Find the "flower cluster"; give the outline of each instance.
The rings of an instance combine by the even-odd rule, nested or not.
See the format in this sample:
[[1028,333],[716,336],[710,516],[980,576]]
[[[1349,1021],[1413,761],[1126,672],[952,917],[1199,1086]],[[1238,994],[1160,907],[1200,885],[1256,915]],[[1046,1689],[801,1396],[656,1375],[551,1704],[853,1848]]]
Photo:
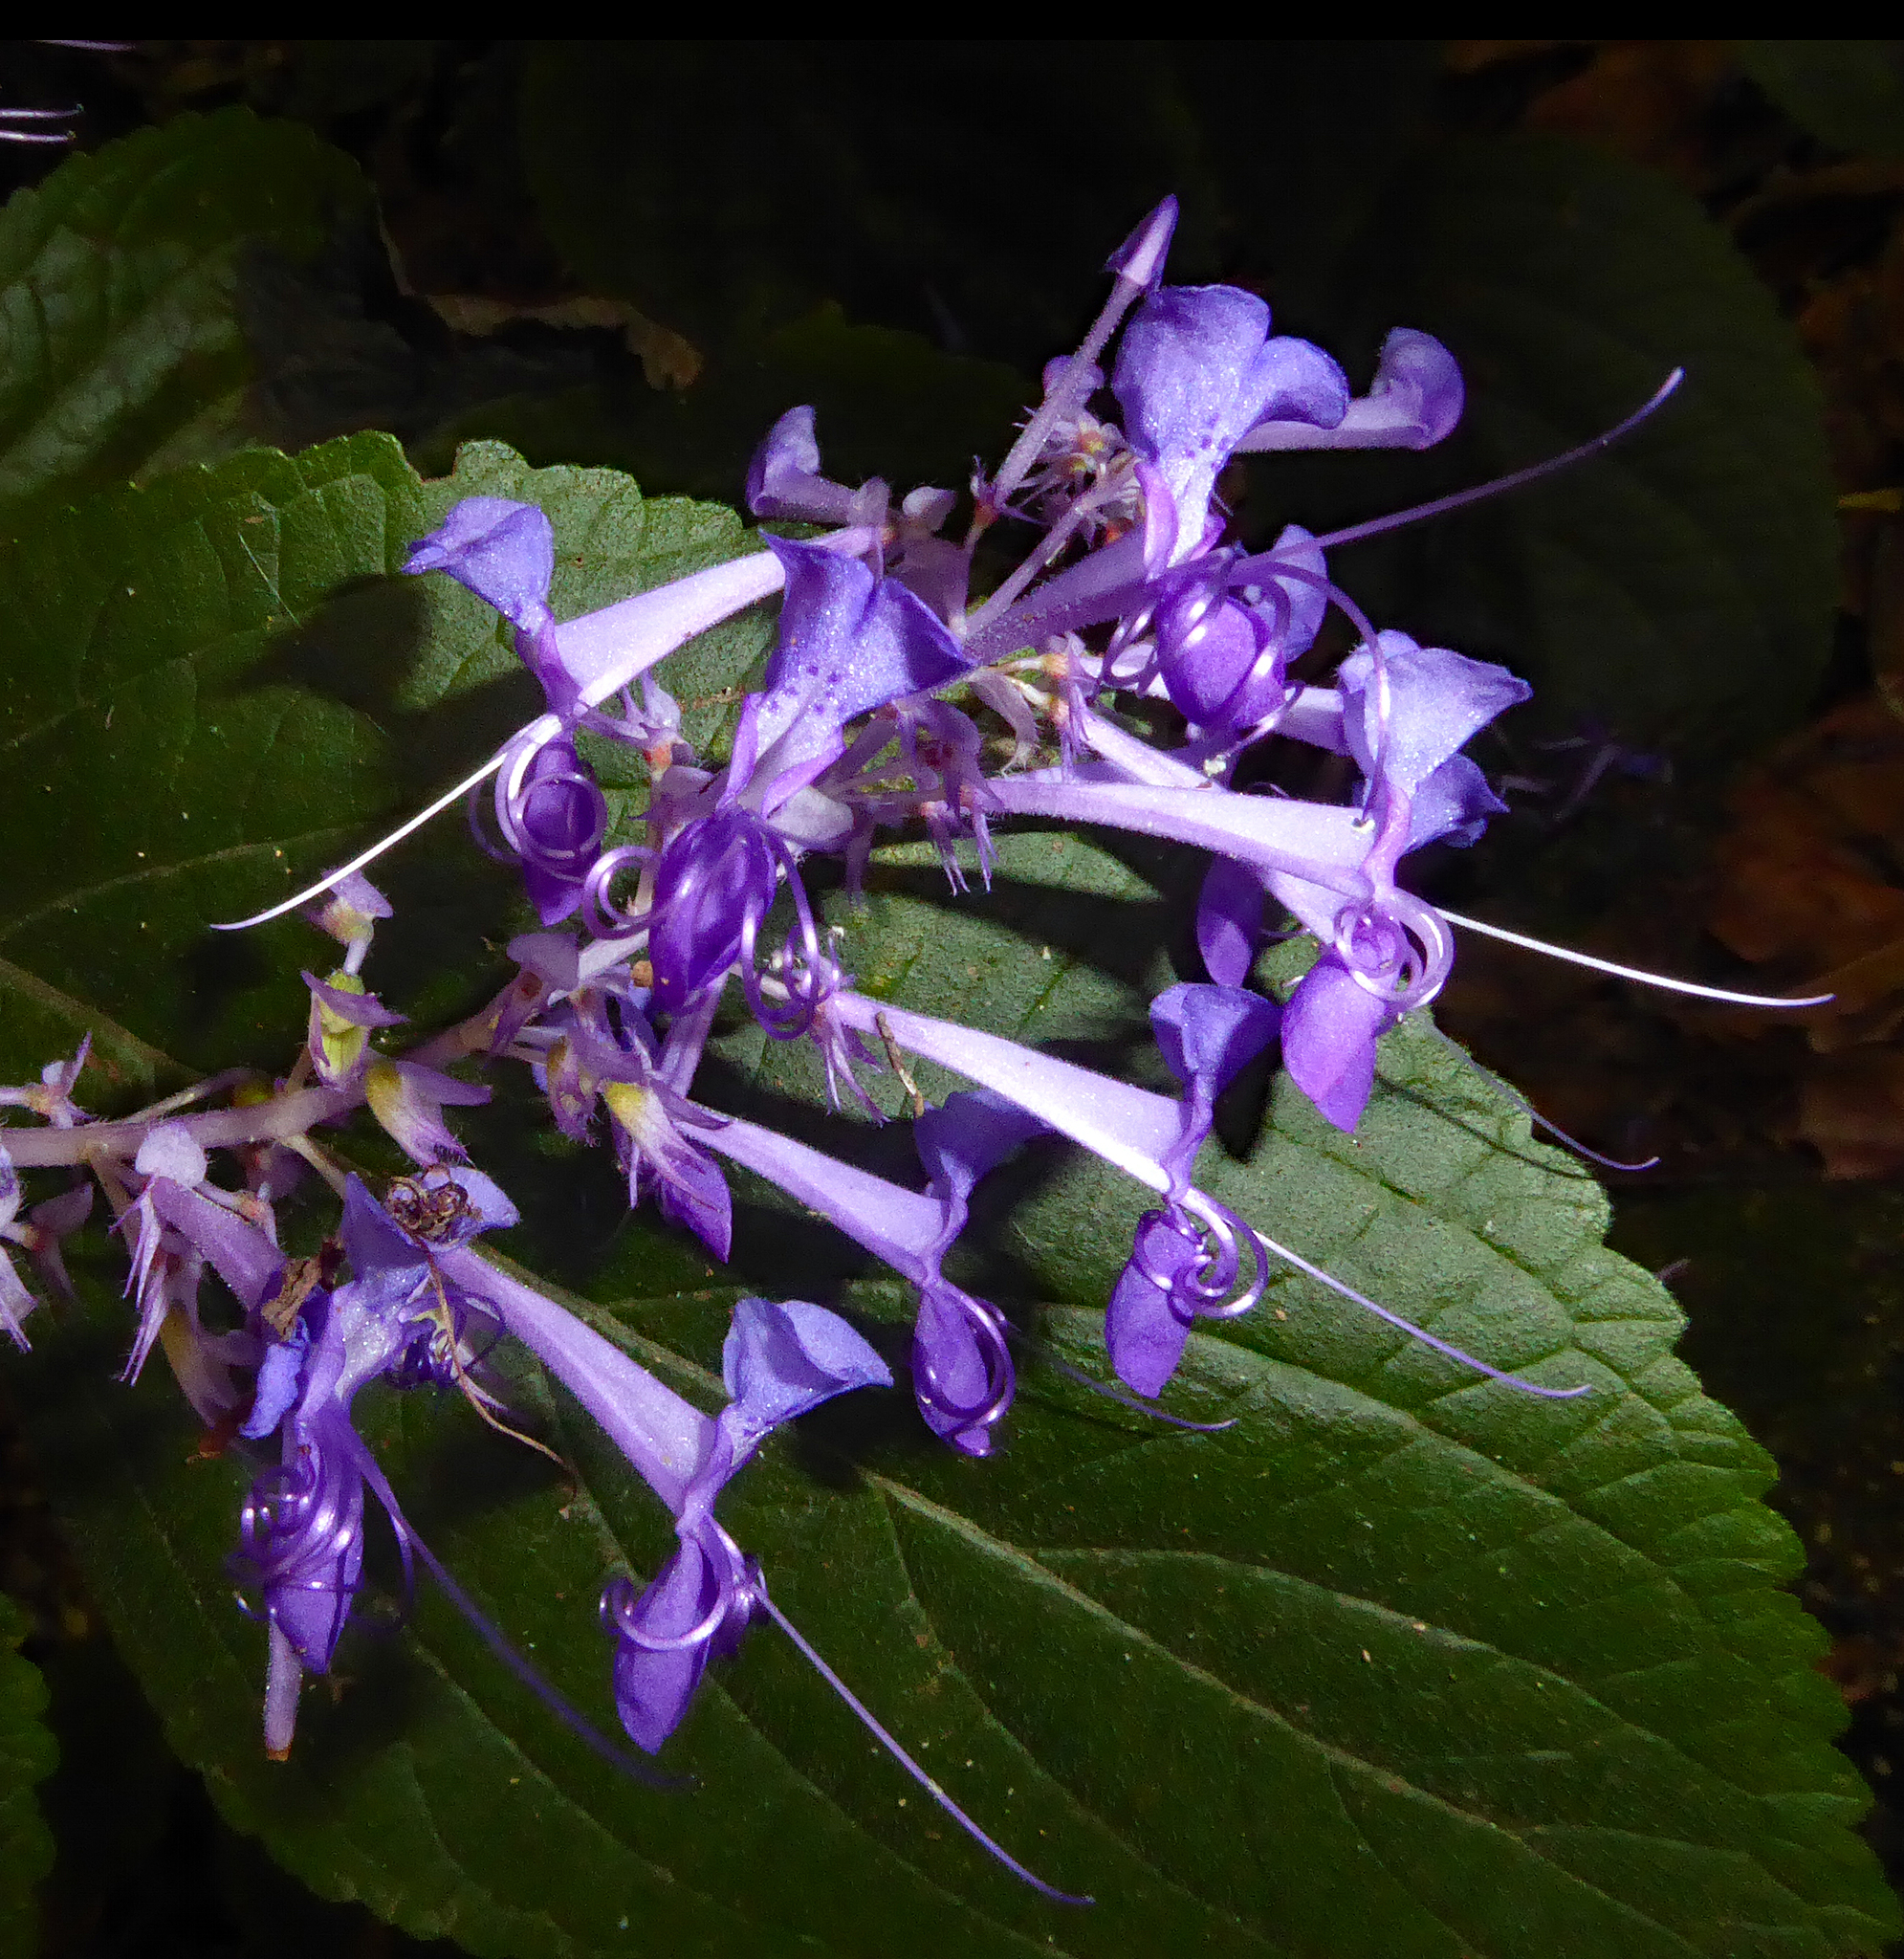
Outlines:
[[[1249,1312],[1281,1261],[1465,1366],[1538,1398],[1585,1394],[1587,1384],[1506,1376],[1349,1290],[1198,1186],[1197,1163],[1224,1087],[1269,1049],[1329,1123],[1352,1132],[1370,1095],[1380,1038],[1444,985],[1459,923],[1401,883],[1402,860],[1430,842],[1471,843],[1501,805],[1465,746],[1529,690],[1506,670],[1375,627],[1330,578],[1328,552],[1372,528],[1320,538],[1293,524],[1263,553],[1227,542],[1220,473],[1245,451],[1433,445],[1460,419],[1463,380],[1446,347],[1407,327],[1390,333],[1366,393],[1245,291],[1162,283],[1176,207],[1167,200],[1111,259],[1112,294],[1079,352],[1046,368],[1043,398],[995,473],[974,477],[964,539],[946,536],[955,494],[828,478],[810,407],[790,409],[760,444],[747,480],[764,548],[574,620],[554,616],[552,526],[536,506],[485,496],[459,503],[404,568],[456,579],[508,621],[546,710],[433,808],[296,900],[344,951],[310,989],[305,1046],[276,1085],[215,1080],[134,1117],[96,1123],[75,1102],[86,1050],[0,1098],[43,1122],[3,1132],[0,1230],[52,1292],[67,1287],[60,1247],[102,1192],[130,1251],[131,1378],[158,1345],[217,1443],[258,1453],[232,1566],[267,1630],[266,1747],[290,1749],[303,1675],[327,1671],[361,1592],[366,1489],[390,1520],[407,1570],[420,1559],[517,1669],[534,1678],[419,1539],[352,1420],[363,1388],[452,1391],[511,1434],[489,1356],[515,1340],[569,1388],[669,1510],[678,1548],[647,1584],[613,1576],[601,1599],[622,1727],[650,1755],[678,1727],[706,1670],[759,1618],[774,1619],[926,1789],[992,1853],[1041,1890],[891,1739],[772,1602],[762,1573],[714,1513],[771,1429],[842,1392],[893,1382],[866,1339],[819,1304],[747,1298],[733,1311],[719,1415],[693,1408],[595,1330],[477,1250],[478,1234],[514,1222],[509,1198],[471,1163],[443,1112],[485,1100],[481,1067],[526,1066],[566,1136],[612,1145],[629,1190],[727,1259],[735,1162],[854,1239],[915,1290],[909,1387],[930,1431],[973,1458],[997,1447],[1015,1394],[1017,1332],[1000,1310],[945,1275],[977,1183],[1037,1134],[1068,1138],[1149,1193],[1105,1320],[1109,1365],[1136,1398],[1162,1396],[1197,1324]],[[1169,987],[1149,1017],[1175,1095],[1142,1089],[998,1036],[887,1004],[855,985],[807,891],[816,862],[835,859],[850,891],[883,831],[924,832],[956,892],[993,871],[994,828],[1018,817],[1132,831],[1208,851],[1196,928],[1207,978]],[[489,783],[496,852],[519,866],[541,927],[510,945],[515,975],[481,1014],[399,1053],[380,1045],[401,1023],[363,978],[383,901],[363,867],[440,807]],[[704,1049],[730,991],[773,1040],[816,1046],[837,1105],[888,1068],[911,1098],[919,1183],[896,1182],[696,1098]],[[745,695],[724,754],[697,755],[658,670],[670,651],[742,608],[777,597],[779,624],[761,687]],[[1356,787],[1340,804],[1237,789],[1238,764],[1272,737],[1340,756]],[[313,1134],[365,1107],[416,1166],[377,1195]],[[1280,1005],[1249,985],[1258,944],[1286,913],[1317,938],[1321,955]],[[309,1257],[280,1250],[277,1213],[315,1166],[342,1200],[339,1227]],[[618,833],[580,737],[631,749],[650,785],[634,827]],[[0,1318],[22,1346],[33,1293],[0,1251]],[[930,1060],[972,1085],[929,1108],[906,1058]],[[973,587],[986,539],[1029,544],[982,597]],[[22,1214],[20,1170],[64,1171],[68,1182]],[[1346,621],[1347,655],[1317,678],[1329,611]],[[538,1682],[556,1711],[633,1765]],[[230,1298],[202,1308],[208,1267]]]

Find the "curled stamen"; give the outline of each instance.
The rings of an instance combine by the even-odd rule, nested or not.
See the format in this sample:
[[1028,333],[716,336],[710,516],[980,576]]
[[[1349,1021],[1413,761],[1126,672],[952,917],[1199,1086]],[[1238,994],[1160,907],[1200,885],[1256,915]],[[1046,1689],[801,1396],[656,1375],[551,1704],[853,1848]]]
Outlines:
[[[1231,1209],[1192,1186],[1184,1193],[1179,1205],[1195,1226],[1205,1251],[1195,1266],[1172,1279],[1145,1267],[1146,1276],[1199,1318],[1229,1319],[1247,1313],[1258,1302],[1266,1283],[1267,1271],[1258,1234]],[[1248,1248],[1253,1273],[1241,1291],[1231,1297],[1242,1271],[1241,1248]]]
[[954,1430],[989,1429],[1002,1418],[1016,1395],[1016,1374],[1011,1360],[1005,1322],[997,1310],[947,1284],[934,1288],[932,1297],[942,1306],[949,1305],[963,1317],[974,1337],[987,1378],[983,1398],[969,1406],[956,1400],[937,1376],[922,1341],[915,1341],[913,1362],[915,1397]]

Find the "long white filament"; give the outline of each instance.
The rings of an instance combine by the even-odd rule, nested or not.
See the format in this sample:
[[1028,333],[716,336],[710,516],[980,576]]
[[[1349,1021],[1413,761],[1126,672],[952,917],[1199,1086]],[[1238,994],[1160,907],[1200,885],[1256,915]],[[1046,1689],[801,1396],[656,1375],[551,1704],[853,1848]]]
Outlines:
[[331,891],[342,878],[366,867],[458,801],[500,768],[510,750],[507,746],[456,785],[343,866],[328,871],[320,880],[268,909],[241,920],[211,924],[211,931],[246,930],[282,915]]
[[1704,985],[1652,973],[1562,947],[1437,907],[1441,916],[1455,926],[1569,963],[1661,990],[1720,1002],[1758,1007],[1798,1009],[1823,1005],[1836,999],[1834,994],[1802,997],[1765,996]]

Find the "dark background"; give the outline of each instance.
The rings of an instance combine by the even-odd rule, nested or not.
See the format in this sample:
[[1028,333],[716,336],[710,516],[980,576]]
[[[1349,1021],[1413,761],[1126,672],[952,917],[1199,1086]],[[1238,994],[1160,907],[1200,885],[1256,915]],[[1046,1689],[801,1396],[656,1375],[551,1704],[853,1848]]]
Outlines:
[[[1422,867],[1446,901],[1665,968],[1781,987],[1830,980],[1847,1004],[1804,1025],[1698,1009],[1468,942],[1440,1021],[1563,1126],[1612,1152],[1663,1158],[1647,1177],[1616,1177],[1615,1245],[1669,1277],[1692,1319],[1682,1353],[1779,1459],[1778,1503],[1808,1548],[1804,1601],[1827,1625],[1850,1724],[1845,1745],[1879,1796],[1868,1831],[1894,1876],[1904,1871],[1904,112],[1821,119],[1729,43],[763,45],[251,42],[0,48],[0,105],[70,106],[82,149],[180,114],[237,103],[307,123],[360,163],[377,198],[309,264],[258,258],[245,268],[245,329],[255,371],[233,439],[295,448],[361,427],[393,429],[425,470],[447,470],[458,440],[493,435],[537,461],[611,464],[656,491],[735,500],[753,442],[793,401],[816,401],[832,473],[957,484],[1087,320],[1101,291],[1098,257],[1166,189],[1185,203],[1171,277],[1228,280],[1264,293],[1285,328],[1323,338],[1363,380],[1386,318],[1367,296],[1398,278],[1413,234],[1388,208],[1415,163],[1531,131],[1623,158],[1704,208],[1792,324],[1816,376],[1841,505],[1841,591],[1828,658],[1734,712],[1667,672],[1645,714],[1569,681],[1559,718],[1510,721],[1483,759],[1516,805],[1477,852]],[[113,1654],[11,1439],[0,1507],[0,1582],[30,1613],[63,1758],[42,1794],[60,1857],[43,1896],[48,1955],[394,1953],[414,1944],[357,1910],[319,1904],[218,1821]],[[1529,668],[1515,606],[1477,568],[1492,533],[1457,523],[1368,571],[1400,623],[1455,618],[1465,649]],[[1284,480],[1238,470],[1223,485],[1246,535],[1274,531],[1291,480],[1355,516],[1474,478],[1482,457],[1456,442],[1445,455]],[[60,151],[0,146],[9,190],[55,166]]]

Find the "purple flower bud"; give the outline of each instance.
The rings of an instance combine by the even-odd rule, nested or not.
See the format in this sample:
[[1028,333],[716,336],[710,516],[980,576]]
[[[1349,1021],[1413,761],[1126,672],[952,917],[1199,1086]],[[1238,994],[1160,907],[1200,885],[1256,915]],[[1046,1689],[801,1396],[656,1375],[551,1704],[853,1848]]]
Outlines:
[[1172,194],[1160,201],[1105,263],[1105,269],[1122,280],[1142,288],[1153,288],[1159,283],[1179,213],[1178,200]]
[[730,806],[688,823],[668,840],[655,869],[648,953],[654,975],[654,1001],[661,1012],[677,1013],[731,969],[774,903],[781,856],[766,825],[750,810]]

